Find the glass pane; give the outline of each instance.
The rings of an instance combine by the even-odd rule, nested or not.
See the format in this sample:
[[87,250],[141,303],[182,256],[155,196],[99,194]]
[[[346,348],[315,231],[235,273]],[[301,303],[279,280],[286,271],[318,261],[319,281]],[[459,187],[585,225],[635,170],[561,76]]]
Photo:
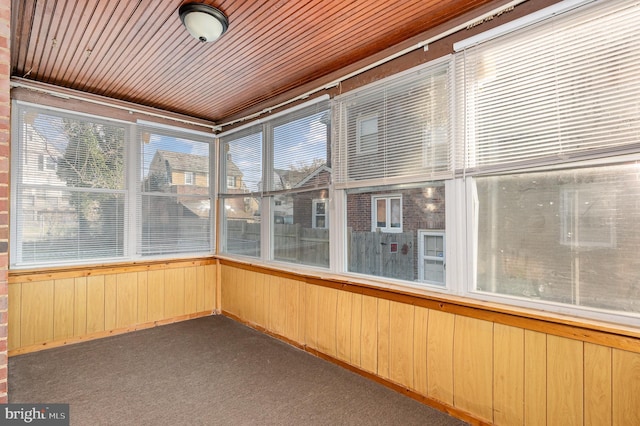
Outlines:
[[382,228],[386,228],[386,199],[377,199],[376,202],[376,227]]
[[[329,267],[329,228],[326,227],[326,216],[316,216],[315,228],[312,223],[312,207],[314,199],[322,198],[328,195],[327,190],[313,191],[279,196],[274,198],[282,203],[274,208],[274,258],[277,260],[314,266]],[[315,206],[326,204],[319,202]]]
[[429,259],[424,259],[424,280],[430,282],[441,284],[445,282],[444,265],[442,261],[433,260]]
[[222,156],[227,158],[225,162],[226,178],[222,181],[228,185],[221,188],[221,192],[229,194],[236,194],[252,192],[258,192],[263,189],[262,176],[262,132],[253,130],[250,134],[232,135],[233,139],[223,138],[221,145],[223,149]]
[[22,236],[19,248],[21,262],[41,262],[72,261],[122,256],[124,251],[124,222],[125,200],[122,194],[75,192],[59,189],[48,190],[24,188],[18,193],[17,203],[21,216],[18,232]]
[[236,254],[255,257],[260,257],[260,234],[261,230],[260,209],[260,199],[256,197],[230,197],[221,200],[223,204],[223,212],[224,216],[222,225],[226,229],[224,234],[226,238],[223,244],[223,249],[225,253]]
[[402,213],[401,204],[401,200],[396,198],[390,199],[391,212],[390,210],[391,218],[391,228],[401,228]]
[[[347,269],[351,272],[416,282],[424,282],[419,276],[423,261],[418,250],[419,242],[423,241],[423,236],[417,233],[422,230],[436,230],[443,231],[445,227],[445,190],[443,182],[434,182],[417,188],[401,189],[394,187],[366,191],[358,190],[347,191],[347,240],[348,254]],[[402,222],[402,232],[378,232],[371,222],[379,219],[372,217],[386,212],[386,199],[382,196],[393,194],[389,205],[400,205],[400,195],[405,204],[413,207],[405,213]]]
[[640,187],[638,164],[482,178],[477,180],[479,205],[477,290],[574,305],[633,312],[640,312],[640,294],[635,285],[640,274],[640,261],[636,251],[640,244]]
[[205,251],[210,251],[210,199],[206,197],[172,197],[156,195],[142,195],[141,200],[141,245],[140,249],[142,255],[177,253]]

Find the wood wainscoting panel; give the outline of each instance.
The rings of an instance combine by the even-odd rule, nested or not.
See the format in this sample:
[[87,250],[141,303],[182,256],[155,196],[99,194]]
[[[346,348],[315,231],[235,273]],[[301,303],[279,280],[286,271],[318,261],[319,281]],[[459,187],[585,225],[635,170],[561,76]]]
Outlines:
[[104,331],[105,329],[105,275],[99,275],[97,276],[91,276],[87,277],[87,333],[89,334]]
[[612,370],[612,400],[613,426],[640,425],[640,354],[617,349],[613,349]]
[[551,426],[555,425],[564,426],[583,425],[583,415],[584,411],[583,400],[584,378],[584,361],[583,342],[557,336],[547,335],[547,425]]
[[74,315],[74,337],[80,337],[86,335],[87,331],[87,277],[76,277],[74,280],[74,305],[73,309]]
[[495,323],[494,329],[493,396],[494,400],[493,407],[493,421],[495,425],[524,425],[524,329]]
[[47,280],[39,282],[30,282],[22,283],[21,312],[20,326],[21,338],[21,346],[34,345],[54,340],[54,280]]
[[377,331],[378,339],[377,351],[378,351],[377,357],[378,361],[377,368],[377,375],[382,378],[389,379],[389,364],[390,328],[390,300],[378,299],[378,327]]
[[364,370],[375,374],[377,371],[378,359],[377,361],[378,351],[378,303],[378,299],[370,296],[362,295],[362,308],[361,335],[360,339],[361,367]]
[[435,310],[429,310],[429,315],[427,339],[427,376],[428,396],[432,398],[453,406],[453,393],[454,389],[453,378],[454,373],[453,368],[454,332],[455,315],[448,313]]
[[351,318],[351,324],[350,337],[351,341],[350,346],[351,351],[350,354],[350,363],[360,369],[362,365],[361,358],[361,347],[362,325],[362,295],[357,293],[352,293]]
[[53,339],[58,340],[65,339],[74,335],[74,320],[75,282],[73,278],[59,279],[54,281],[54,309],[53,313],[54,329]]
[[414,312],[413,347],[414,345],[413,362],[413,389],[423,395],[428,395],[427,370],[427,340],[429,313],[427,308],[416,306]]
[[414,388],[414,322],[415,318],[414,305],[390,301],[389,348],[389,379],[394,382],[410,388]]
[[9,351],[16,349],[21,347],[21,325],[22,283],[8,285],[8,332],[7,347]]
[[336,323],[336,357],[340,360],[349,363],[351,356],[351,332],[352,310],[352,293],[343,291],[338,291],[337,296]]
[[468,412],[473,413],[488,422],[492,422],[493,410],[493,323],[487,321],[456,315],[455,324],[453,355],[454,387],[454,406]]
[[11,308],[9,312],[9,333],[7,346],[11,355],[20,354],[151,326],[210,314],[214,310],[217,281],[209,282],[216,279],[216,265],[214,259],[200,259],[195,261],[157,262],[124,266],[99,268],[95,271],[85,270],[79,267],[48,271],[20,271],[10,276],[9,289]]
[[612,425],[612,351],[613,349],[589,343],[584,343],[584,426]]
[[317,334],[317,338],[318,350],[332,357],[336,357],[336,322],[337,302],[338,290],[326,287],[318,287]]
[[134,272],[118,274],[116,278],[117,285],[116,294],[116,324],[115,328],[123,328],[133,324],[136,324],[138,316],[137,310],[138,308],[138,303],[137,299],[138,295],[138,275]]
[[525,342],[524,351],[524,426],[545,426],[547,421],[547,335],[543,333],[529,330],[525,330],[524,335]]

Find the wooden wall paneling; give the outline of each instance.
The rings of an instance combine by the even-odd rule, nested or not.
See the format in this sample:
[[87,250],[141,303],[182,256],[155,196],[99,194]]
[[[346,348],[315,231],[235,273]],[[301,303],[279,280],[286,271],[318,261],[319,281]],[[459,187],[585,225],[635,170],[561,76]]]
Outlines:
[[414,350],[413,357],[414,361],[413,372],[413,390],[425,396],[428,394],[427,379],[427,343],[428,323],[429,309],[415,305],[414,312],[413,346]]
[[117,274],[109,274],[105,276],[105,330],[112,330],[116,328],[117,320]]
[[378,299],[370,296],[362,295],[362,301],[361,340],[360,339],[361,368],[372,373],[377,373],[378,361]]
[[318,327],[318,292],[319,286],[308,284],[304,286],[304,344],[310,348],[314,349],[318,349],[318,341],[317,337]]
[[640,425],[640,354],[617,349],[613,349],[612,376],[612,400],[613,426]]
[[[237,315],[237,311],[234,302],[235,289],[237,284],[237,279],[236,277],[239,273],[240,269],[228,266],[224,266],[221,273],[222,287],[221,291],[222,303],[222,307],[224,311]],[[202,285],[202,308],[203,310],[205,305],[204,298],[204,283],[205,281],[204,268],[199,266],[198,270],[199,274],[198,278],[201,279]]]
[[486,421],[492,422],[493,408],[493,323],[464,316],[456,315],[455,322],[453,357],[454,385],[454,406],[474,414]]
[[284,305],[283,305],[285,316],[285,320],[283,334],[286,338],[296,342],[300,342],[299,335],[299,319],[298,314],[300,310],[299,301],[299,284],[297,280],[289,279],[281,279],[282,286],[281,288],[284,292]]
[[494,330],[493,351],[494,355],[493,360],[493,421],[495,425],[524,425],[524,330],[520,328],[498,324],[494,324]]
[[350,336],[350,361],[352,365],[360,368],[362,367],[361,356],[362,325],[362,294],[352,293],[351,325]]
[[105,298],[104,275],[97,276],[91,276],[87,277],[87,333],[91,334],[105,330]]
[[338,291],[335,289],[321,286],[316,290],[318,291],[317,342],[319,351],[331,356],[336,357],[336,325],[337,303],[337,297]]
[[378,350],[377,360],[378,358],[377,373],[380,377],[389,379],[389,371],[390,355],[389,351],[390,343],[390,300],[378,299],[378,344],[377,346]]
[[22,346],[21,339],[21,331],[22,327],[21,320],[21,303],[22,283],[16,284],[8,284],[8,339],[7,343],[9,351],[18,348]]
[[529,330],[524,330],[524,426],[541,426],[546,425],[547,411],[546,393],[547,391],[547,364],[546,360],[547,348],[547,334]]
[[74,315],[75,283],[73,278],[67,278],[54,280],[54,302],[53,321],[54,329],[53,340],[62,340],[74,336]]
[[612,425],[612,420],[612,349],[607,347],[584,342],[584,425],[589,426]]
[[22,284],[21,311],[21,346],[27,346],[52,341],[54,334],[54,280],[48,280],[47,281],[31,282],[26,282]]
[[392,301],[390,302],[389,311],[390,322],[389,327],[389,377],[392,381],[412,389],[414,388],[414,306],[412,305]]
[[243,276],[243,290],[242,299],[243,303],[244,311],[242,312],[244,320],[252,324],[255,324],[256,312],[256,301],[255,294],[256,282],[255,278],[258,273],[251,271],[245,271],[245,273]]
[[116,301],[116,328],[125,328],[136,324],[138,319],[138,315],[137,311],[138,307],[138,303],[137,299],[138,295],[138,275],[134,272],[118,274],[116,280],[117,284]]
[[268,285],[265,285],[266,277],[264,273],[255,273],[255,278],[254,282],[255,288],[255,293],[254,297],[255,301],[255,323],[260,326],[266,328],[268,313]]
[[246,318],[247,302],[247,292],[246,288],[247,284],[247,275],[251,274],[252,272],[242,269],[236,270],[235,281],[235,285],[231,293],[231,298],[236,314],[241,318]]
[[[196,308],[197,312],[201,312],[205,311],[205,281],[206,279],[204,266],[196,266],[196,278],[197,282],[196,287]],[[224,267],[221,273],[224,274],[226,270],[228,275],[234,268],[228,267]],[[220,282],[226,282],[223,278]]]
[[336,330],[336,357],[341,360],[349,363],[351,360],[351,341],[352,299],[353,293],[345,291],[338,291],[337,296]]
[[583,405],[584,363],[583,342],[557,336],[547,335],[547,426],[560,425],[564,426],[583,425],[583,417],[584,409]]
[[76,337],[84,336],[87,332],[87,277],[76,277],[74,280],[74,323],[73,327],[74,331],[73,335]]
[[429,310],[427,329],[427,376],[428,396],[453,406],[453,351],[454,335],[455,315],[437,310]]
[[185,267],[184,270],[184,312],[187,314],[197,313],[197,276],[196,267]]
[[148,271],[143,271],[141,272],[136,272],[137,276],[137,289],[138,293],[137,300],[138,305],[137,310],[137,322],[140,324],[146,323],[148,320]]
[[203,266],[205,275],[205,286],[204,290],[205,306],[205,311],[210,311],[211,313],[215,309],[216,303],[215,296],[216,298],[216,279],[217,275],[216,270],[216,264],[208,264]]
[[165,270],[165,303],[164,318],[170,318],[180,316],[185,314],[184,308],[185,304],[184,272],[183,268],[173,268]]
[[157,321],[165,318],[164,310],[165,302],[165,270],[150,270],[147,277],[148,287],[148,321]]
[[270,294],[269,307],[269,330],[279,335],[283,335],[286,321],[285,298],[286,296],[284,287],[282,283],[283,278],[276,276],[271,276],[269,280],[269,290]]

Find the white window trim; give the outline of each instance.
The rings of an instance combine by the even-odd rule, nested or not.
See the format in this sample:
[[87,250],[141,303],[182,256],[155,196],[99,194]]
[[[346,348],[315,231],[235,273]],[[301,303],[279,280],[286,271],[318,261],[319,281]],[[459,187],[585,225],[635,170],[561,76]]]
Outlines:
[[[378,231],[386,233],[403,233],[403,203],[402,194],[386,194],[382,195],[371,195],[371,226],[372,232],[378,232]],[[400,227],[391,227],[391,199],[399,199],[400,205]],[[386,222],[387,226],[381,227],[376,226],[377,224],[377,201],[382,199],[386,200]]]
[[[325,229],[329,228],[329,200],[325,198],[321,199],[312,199],[312,228],[317,229]],[[318,215],[316,208],[318,204],[325,204],[325,213],[322,215]],[[316,220],[318,216],[323,216],[325,219],[325,227],[318,227]]]
[[[437,286],[446,287],[447,282],[446,277],[446,265],[447,261],[446,254],[446,234],[444,230],[417,230],[418,246],[418,281]],[[424,260],[434,260],[442,263],[443,267],[443,282],[425,279]],[[423,236],[429,236],[442,237],[443,245],[442,256],[430,256],[425,254],[425,248],[423,242]]]
[[191,171],[185,171],[184,174],[184,184],[187,185],[195,185],[195,172]]

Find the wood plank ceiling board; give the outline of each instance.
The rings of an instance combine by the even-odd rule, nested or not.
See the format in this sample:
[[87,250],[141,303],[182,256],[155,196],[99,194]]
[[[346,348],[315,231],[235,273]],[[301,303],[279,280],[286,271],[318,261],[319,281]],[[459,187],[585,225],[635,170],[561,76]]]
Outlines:
[[178,11],[184,0],[12,0],[12,25],[11,70],[12,76],[109,97],[212,121],[218,121],[251,110],[277,96],[294,92],[298,88],[329,75],[429,30],[447,21],[485,5],[504,3],[499,0],[400,0],[394,2],[363,0],[287,0],[258,2],[250,0],[202,0],[224,12],[229,20],[229,30],[214,43],[200,43],[191,37],[181,24]]

